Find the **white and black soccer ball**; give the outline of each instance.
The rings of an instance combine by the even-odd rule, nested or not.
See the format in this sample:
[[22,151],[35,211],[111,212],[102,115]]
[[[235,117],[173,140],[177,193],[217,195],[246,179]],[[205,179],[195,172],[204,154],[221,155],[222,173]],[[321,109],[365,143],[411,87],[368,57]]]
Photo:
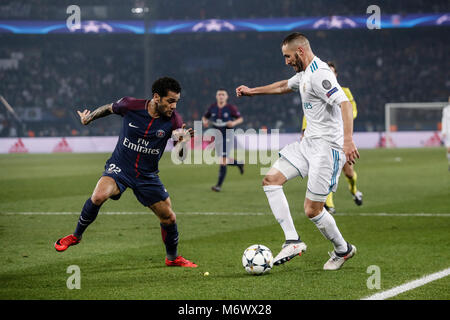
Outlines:
[[272,269],[273,265],[273,256],[271,251],[268,247],[259,244],[255,244],[247,248],[244,252],[242,259],[242,263],[245,269],[249,274],[256,275],[261,275],[267,273]]

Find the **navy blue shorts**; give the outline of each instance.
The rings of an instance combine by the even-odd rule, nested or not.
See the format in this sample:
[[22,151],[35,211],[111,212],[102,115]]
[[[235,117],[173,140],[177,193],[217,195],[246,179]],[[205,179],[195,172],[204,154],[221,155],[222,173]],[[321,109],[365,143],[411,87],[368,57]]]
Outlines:
[[120,191],[118,195],[110,197],[114,200],[118,200],[124,191],[128,188],[132,189],[138,201],[143,205],[147,207],[157,202],[166,200],[169,196],[169,194],[160,180],[157,174],[150,176],[140,176],[136,178],[135,174],[128,174],[121,169],[120,164],[113,164],[107,162],[105,166],[105,170],[102,175],[110,177],[114,179]]
[[215,145],[215,153],[217,157],[226,157],[228,156],[233,157],[234,151],[236,147],[235,137],[233,132],[232,130],[228,130],[228,137],[226,130],[218,130],[214,136],[215,140],[214,139]]

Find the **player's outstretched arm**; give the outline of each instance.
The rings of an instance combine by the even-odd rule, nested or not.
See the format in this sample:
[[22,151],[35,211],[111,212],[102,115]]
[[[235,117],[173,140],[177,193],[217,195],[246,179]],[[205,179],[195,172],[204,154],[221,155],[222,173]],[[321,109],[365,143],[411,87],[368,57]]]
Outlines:
[[113,113],[112,107],[112,103],[110,104],[104,105],[98,108],[91,112],[90,110],[85,109],[83,112],[77,111],[78,115],[80,116],[80,120],[83,125],[86,125],[95,120],[99,118],[104,117]]
[[344,138],[343,150],[345,154],[348,163],[353,164],[357,161],[355,160],[360,157],[359,153],[353,140],[353,109],[352,104],[348,101],[344,101],[340,104],[341,108],[342,118],[343,120]]
[[253,88],[250,88],[244,85],[239,86],[236,90],[237,97],[245,96],[264,95],[268,95],[283,94],[293,92],[288,86],[288,80],[283,80],[264,86],[257,87]]

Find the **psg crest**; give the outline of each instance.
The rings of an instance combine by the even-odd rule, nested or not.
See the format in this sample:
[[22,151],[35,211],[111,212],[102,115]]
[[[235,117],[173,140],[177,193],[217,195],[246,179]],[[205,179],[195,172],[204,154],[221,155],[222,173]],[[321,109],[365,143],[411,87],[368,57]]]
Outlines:
[[156,135],[158,138],[161,138],[165,136],[165,131],[163,130],[157,130]]

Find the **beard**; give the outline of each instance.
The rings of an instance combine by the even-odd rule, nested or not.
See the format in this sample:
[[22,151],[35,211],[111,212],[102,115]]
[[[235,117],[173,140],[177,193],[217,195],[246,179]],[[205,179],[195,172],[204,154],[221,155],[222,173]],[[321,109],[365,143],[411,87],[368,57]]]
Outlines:
[[157,110],[158,112],[161,116],[170,117],[172,116],[173,110],[172,110],[169,108],[160,104],[157,105]]
[[302,71],[304,70],[302,61],[301,60],[298,54],[296,52],[295,54],[295,59],[296,57],[295,63],[293,67],[297,73]]

